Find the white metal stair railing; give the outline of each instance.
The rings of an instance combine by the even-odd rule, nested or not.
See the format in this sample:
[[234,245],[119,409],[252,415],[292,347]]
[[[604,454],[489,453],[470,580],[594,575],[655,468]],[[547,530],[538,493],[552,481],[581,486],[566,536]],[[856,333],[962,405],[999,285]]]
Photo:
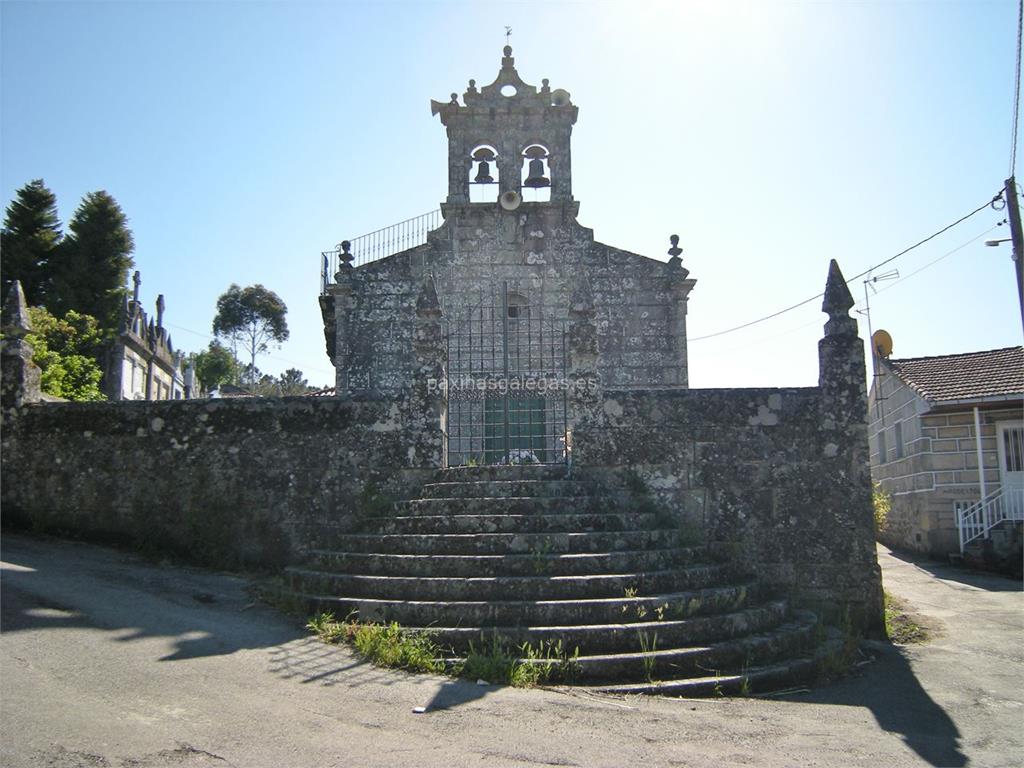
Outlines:
[[1008,488],[1001,486],[990,493],[983,499],[965,508],[956,508],[957,524],[961,554],[970,542],[983,536],[987,537],[990,530],[1004,521],[1024,521],[1024,493],[1020,489]]

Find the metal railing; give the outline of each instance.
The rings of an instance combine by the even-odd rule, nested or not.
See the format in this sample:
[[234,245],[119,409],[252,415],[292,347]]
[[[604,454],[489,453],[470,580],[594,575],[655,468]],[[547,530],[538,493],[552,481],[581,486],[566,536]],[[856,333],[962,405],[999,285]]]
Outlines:
[[983,536],[987,538],[990,530],[1004,521],[1024,521],[1024,494],[1020,490],[1001,486],[990,493],[983,499],[966,507],[956,509],[957,525],[961,554],[969,543]]
[[[429,232],[440,226],[442,220],[440,208],[355,238],[349,241],[350,247],[349,251],[353,258],[352,265],[356,267],[375,261],[425,243]],[[321,253],[321,293],[325,293],[327,286],[334,282],[334,275],[338,271],[339,261],[343,251],[340,243],[332,249]]]

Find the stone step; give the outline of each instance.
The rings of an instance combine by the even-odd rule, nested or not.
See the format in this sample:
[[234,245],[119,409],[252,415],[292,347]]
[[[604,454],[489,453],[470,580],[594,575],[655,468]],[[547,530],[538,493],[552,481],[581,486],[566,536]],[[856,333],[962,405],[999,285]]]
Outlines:
[[359,574],[422,577],[484,577],[537,575],[538,571],[547,576],[563,576],[626,572],[632,570],[661,570],[674,566],[683,567],[712,561],[704,547],[672,548],[651,548],[640,550],[627,550],[609,553],[551,553],[484,555],[435,555],[317,550],[310,552],[310,569]]
[[728,583],[731,571],[724,565],[698,565],[680,569],[615,574],[552,576],[539,573],[535,575],[461,578],[429,576],[374,576],[294,568],[286,569],[293,589],[307,593],[393,600],[462,601],[535,600],[566,600],[592,598],[611,598],[699,589]]
[[657,695],[681,697],[699,697],[730,694],[757,695],[788,688],[817,677],[829,657],[834,657],[841,652],[841,641],[828,640],[817,647],[798,655],[768,663],[722,674],[656,680],[652,682],[605,684],[586,684],[579,686],[586,690],[623,695]]
[[679,619],[666,618],[659,620],[649,613],[650,621],[572,626],[497,627],[485,629],[467,627],[430,627],[428,631],[440,646],[465,652],[471,642],[477,647],[486,647],[493,635],[503,638],[509,648],[518,648],[525,642],[538,649],[545,644],[560,644],[570,652],[578,647],[593,655],[635,649],[638,642],[638,632],[656,633],[659,644],[665,647],[678,647],[713,642],[769,630],[783,623],[788,617],[788,604],[783,600],[775,600],[737,611]]
[[609,552],[673,546],[680,543],[680,531],[671,529],[650,529],[634,531],[523,533],[423,534],[337,534],[330,548],[353,551],[405,554],[453,555],[460,554],[530,554],[538,556],[555,553]]
[[655,630],[645,635],[649,650],[645,651],[638,634],[633,639],[634,651],[625,653],[583,655],[578,658],[577,679],[594,681],[642,680],[649,676],[652,680],[669,680],[710,675],[719,676],[725,673],[742,673],[743,669],[760,665],[790,656],[801,655],[813,645],[817,620],[813,614],[802,612],[794,620],[766,632],[744,636],[706,645],[679,647],[669,647],[658,638]]
[[590,495],[580,495],[568,497],[555,496],[537,497],[475,497],[425,498],[393,502],[393,516],[484,515],[535,515],[577,513],[604,513],[634,511],[622,499]]
[[625,597],[567,600],[447,601],[392,600],[304,593],[296,593],[297,597],[306,602],[316,611],[329,611],[342,618],[355,611],[360,621],[396,622],[407,627],[460,626],[484,628],[498,626],[534,626],[633,623],[655,615],[656,610],[665,605],[667,615],[680,617],[711,614],[737,610],[758,599],[758,588],[752,581],[739,584],[632,598]]
[[434,478],[434,482],[473,482],[503,480],[570,480],[575,479],[566,464],[552,464],[550,465],[492,465],[455,467],[438,470]]
[[587,496],[595,490],[595,484],[573,479],[520,479],[516,480],[494,480],[450,481],[429,483],[423,486],[420,498],[469,498],[492,497],[529,497],[534,498]]
[[620,512],[616,513],[572,513],[558,514],[445,514],[378,517],[363,520],[362,531],[389,534],[459,534],[482,533],[557,533],[659,529],[659,516],[653,513]]

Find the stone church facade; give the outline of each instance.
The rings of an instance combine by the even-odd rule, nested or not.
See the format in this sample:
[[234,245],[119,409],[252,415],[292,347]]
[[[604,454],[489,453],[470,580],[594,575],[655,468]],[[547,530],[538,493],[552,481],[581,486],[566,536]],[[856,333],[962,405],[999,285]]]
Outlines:
[[[460,102],[456,93],[447,103],[431,102],[448,134],[449,192],[441,207],[443,223],[427,235],[425,243],[354,269],[344,249],[335,279],[321,298],[328,352],[337,369],[337,393],[346,394],[362,390],[397,392],[411,377],[416,298],[426,278],[432,278],[450,334],[459,334],[477,307],[508,314],[508,307],[498,307],[505,287],[513,318],[566,322],[574,291],[593,295],[600,351],[599,374],[605,386],[639,389],[687,387],[686,313],[688,296],[696,281],[688,278],[675,239],[667,263],[601,243],[577,221],[578,204],[572,193],[571,134],[579,112],[566,90],[552,90],[545,79],[539,88],[523,82],[515,68],[511,48],[506,46],[496,81],[479,89],[472,79]],[[539,326],[529,342],[538,345]]]

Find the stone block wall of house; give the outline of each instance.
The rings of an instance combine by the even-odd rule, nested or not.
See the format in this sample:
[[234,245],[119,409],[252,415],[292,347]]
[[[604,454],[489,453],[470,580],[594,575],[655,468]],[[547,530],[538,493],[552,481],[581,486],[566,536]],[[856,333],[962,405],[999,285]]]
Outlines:
[[[880,533],[880,539],[888,545],[941,557],[959,551],[955,511],[956,505],[967,505],[978,501],[981,496],[974,415],[973,410],[955,410],[927,413],[927,402],[902,382],[886,398],[884,417],[872,403],[869,432],[874,479],[891,498],[892,503],[886,526]],[[1018,410],[988,408],[979,411],[984,478],[990,490],[1000,483],[998,448],[996,441],[996,421],[1020,418]]]

